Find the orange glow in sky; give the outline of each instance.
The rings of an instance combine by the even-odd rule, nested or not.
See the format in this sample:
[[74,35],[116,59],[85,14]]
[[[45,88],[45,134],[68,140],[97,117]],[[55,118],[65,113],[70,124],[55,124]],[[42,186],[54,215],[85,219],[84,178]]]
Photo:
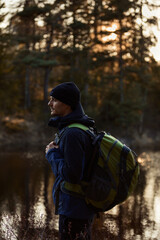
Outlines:
[[110,33],[112,34],[102,37],[103,42],[105,42],[109,40],[115,40],[117,36],[117,34],[113,33],[117,30],[117,26],[114,22],[112,25],[108,27],[104,26],[102,26],[102,31],[112,32]]

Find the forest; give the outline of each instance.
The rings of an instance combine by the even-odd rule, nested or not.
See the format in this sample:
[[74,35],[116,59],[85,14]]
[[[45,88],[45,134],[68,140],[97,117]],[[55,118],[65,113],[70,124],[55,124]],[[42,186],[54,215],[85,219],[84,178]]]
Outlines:
[[[64,1],[60,0],[49,1],[45,0],[21,0],[14,3],[15,11],[8,12],[8,15],[2,11],[5,7],[4,3],[0,1],[0,109],[1,122],[6,116],[25,118],[29,117],[36,122],[47,121],[50,115],[47,103],[50,90],[57,84],[69,81],[73,81],[77,84],[81,91],[81,100],[86,113],[95,119],[98,127],[118,132],[122,135],[126,135],[135,132],[141,136],[145,131],[149,131],[153,134],[157,133],[159,129],[160,115],[160,65],[156,62],[149,49],[157,43],[156,37],[152,31],[152,27],[158,26],[158,19],[154,16],[150,17],[145,15],[143,10],[146,6],[150,11],[159,7],[145,0],[68,0]],[[3,24],[7,17],[7,25],[3,28]]]

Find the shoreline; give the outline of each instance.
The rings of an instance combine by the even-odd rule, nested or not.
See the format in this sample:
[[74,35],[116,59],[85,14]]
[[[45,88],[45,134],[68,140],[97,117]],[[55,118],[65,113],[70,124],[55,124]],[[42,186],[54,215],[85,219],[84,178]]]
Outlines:
[[[5,152],[8,151],[24,151],[28,150],[30,151],[39,150],[43,151],[48,143],[52,141],[53,141],[55,132],[53,128],[48,127],[48,125],[44,123],[22,120],[24,121],[14,121],[11,125],[11,121],[7,121],[7,124],[1,123],[0,126],[0,150]],[[138,152],[142,150],[156,150],[154,151],[160,150],[160,132],[156,132],[156,134],[152,133],[150,132],[152,131],[146,131],[140,136],[136,133],[130,137],[119,137],[118,139],[128,146],[136,152]]]

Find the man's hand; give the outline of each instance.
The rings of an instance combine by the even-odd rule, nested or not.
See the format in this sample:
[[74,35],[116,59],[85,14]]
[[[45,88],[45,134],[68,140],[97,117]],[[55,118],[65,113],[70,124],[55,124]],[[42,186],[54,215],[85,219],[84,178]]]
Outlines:
[[49,143],[46,147],[45,152],[47,153],[50,149],[55,148],[59,148],[59,146],[55,144],[56,143],[52,141],[52,142]]

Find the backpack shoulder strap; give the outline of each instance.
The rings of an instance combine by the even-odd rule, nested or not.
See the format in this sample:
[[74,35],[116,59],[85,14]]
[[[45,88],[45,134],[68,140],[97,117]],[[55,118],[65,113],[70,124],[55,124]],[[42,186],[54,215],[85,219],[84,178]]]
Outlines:
[[93,138],[94,136],[94,132],[88,127],[80,123],[73,123],[71,124],[70,124],[64,128],[58,133],[55,134],[55,138],[54,140],[56,143],[58,145],[62,137],[65,133],[68,128],[78,128],[86,132]]
[[75,123],[68,125],[68,128],[74,128],[72,127],[79,128],[85,131],[89,130],[89,127],[86,126],[82,124],[78,123]]
[[84,131],[85,132],[91,137],[91,138],[93,142],[97,134],[95,133],[95,129],[90,127],[88,127],[80,123],[74,123],[69,125],[68,124],[67,128],[75,128],[73,127],[78,128]]

